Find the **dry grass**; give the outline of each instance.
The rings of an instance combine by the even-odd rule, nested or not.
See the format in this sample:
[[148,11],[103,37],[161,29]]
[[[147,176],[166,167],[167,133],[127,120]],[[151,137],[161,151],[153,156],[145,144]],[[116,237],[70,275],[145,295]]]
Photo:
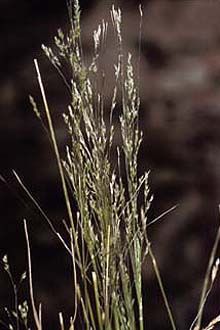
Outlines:
[[[66,124],[70,142],[66,149],[66,160],[61,159],[53,123],[39,66],[37,60],[34,61],[47,120],[47,127],[53,146],[60,175],[68,216],[65,225],[70,240],[64,240],[16,173],[15,176],[27,194],[40,211],[57,237],[60,239],[72,261],[72,273],[74,286],[73,295],[74,312],[70,322],[69,329],[129,330],[144,329],[142,286],[142,265],[146,258],[151,261],[169,319],[171,329],[177,329],[163,285],[158,266],[148,236],[148,211],[152,201],[148,181],[148,173],[138,176],[138,157],[143,135],[139,128],[139,114],[140,102],[138,81],[135,77],[131,54],[123,54],[123,40],[121,32],[122,17],[120,9],[112,7],[111,14],[118,52],[118,60],[115,66],[115,85],[110,109],[105,108],[104,95],[96,89],[100,69],[99,62],[106,39],[108,24],[103,21],[94,32],[94,55],[90,64],[86,66],[83,59],[80,20],[80,10],[78,1],[69,0],[68,4],[70,24],[70,30],[65,36],[61,29],[55,39],[55,49],[43,46],[45,53],[66,84],[70,97],[68,110],[63,116]],[[218,233],[209,263],[198,313],[190,329],[200,330],[204,306],[217,274],[219,262],[215,262],[215,256],[220,234]],[[31,253],[27,226],[24,222],[28,256],[29,280],[31,303],[35,325],[38,330],[42,330],[41,307],[37,308],[34,299],[31,265]],[[119,124],[122,143],[117,146],[118,164],[112,163],[113,143],[115,129],[112,118],[118,101],[121,110],[117,119]],[[21,308],[16,298],[15,305],[15,325],[9,324],[8,328],[19,330],[21,321],[28,330],[27,314],[21,318]],[[37,117],[41,120],[41,114],[33,98],[30,99]],[[63,62],[69,66],[70,81],[64,76]],[[204,330],[212,330],[219,321],[217,316]],[[4,259],[4,266],[10,277],[14,288],[16,288],[9,270],[8,261]],[[64,330],[63,314],[59,314],[60,329]],[[73,215],[72,206],[73,198],[77,204],[77,213]],[[140,21],[142,22],[142,11],[140,6]],[[82,324],[78,326],[79,314]],[[125,167],[125,176],[121,174]]]

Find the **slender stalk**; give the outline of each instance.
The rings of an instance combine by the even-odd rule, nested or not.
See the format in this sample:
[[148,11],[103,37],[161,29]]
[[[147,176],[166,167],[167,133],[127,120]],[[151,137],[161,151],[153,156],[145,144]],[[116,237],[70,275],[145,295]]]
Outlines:
[[74,292],[74,314],[72,319],[72,323],[73,325],[76,319],[77,311],[77,284],[78,286],[77,277],[76,266],[75,251],[74,249],[73,236],[71,232],[71,245],[72,257],[73,273]]
[[98,288],[97,279],[96,273],[94,272],[93,271],[92,275],[94,291],[95,297],[96,307],[97,319],[98,317],[99,330],[102,330],[103,328],[102,319],[102,315],[100,303],[100,296]]
[[215,241],[212,248],[208,264],[206,272],[203,286],[201,296],[198,310],[199,312],[198,320],[196,324],[197,328],[200,329],[201,327],[202,318],[203,314],[204,306],[205,305],[204,302],[206,295],[207,294],[210,281],[210,276],[215,258],[216,256],[217,249],[220,241],[220,228],[219,226],[216,236]]
[[106,266],[105,283],[105,327],[106,325],[106,328],[109,323],[109,275],[110,253],[110,233],[111,229],[109,224],[108,229],[107,237],[106,258]]
[[68,215],[69,217],[72,230],[74,230],[74,225],[72,211],[70,204],[70,201],[68,192],[65,179],[62,163],[57,143],[57,141],[53,124],[45,92],[44,86],[42,80],[38,63],[37,59],[34,59],[35,69],[36,67],[37,77],[42,97],[47,118],[51,137],[56,157],[60,175],[66,204]]
[[18,298],[17,287],[15,283],[13,286],[14,294],[15,304],[16,320],[16,330],[20,330],[19,320],[18,309]]
[[29,237],[28,233],[26,220],[24,218],[24,228],[26,241],[28,258],[28,264],[29,282],[30,296],[33,313],[36,326],[38,330],[42,330],[41,318],[39,316],[41,313],[38,316],[37,310],[35,304],[33,289],[32,272],[31,254],[30,250],[30,246]]
[[150,257],[152,261],[153,268],[158,282],[162,297],[167,311],[171,326],[172,330],[177,330],[172,312],[170,307],[166,293],[164,287],[160,273],[159,268],[156,261],[154,254],[149,242],[148,243],[148,249]]

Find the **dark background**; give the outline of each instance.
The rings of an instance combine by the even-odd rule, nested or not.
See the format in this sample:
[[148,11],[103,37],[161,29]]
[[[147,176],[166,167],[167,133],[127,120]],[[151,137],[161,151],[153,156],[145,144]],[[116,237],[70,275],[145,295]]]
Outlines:
[[[179,330],[189,328],[197,310],[200,292],[208,259],[219,221],[218,207],[220,196],[220,10],[220,1],[192,0],[147,0],[142,2],[144,12],[143,33],[141,56],[141,127],[144,133],[144,143],[141,151],[140,162],[141,170],[151,169],[151,190],[154,195],[154,200],[150,215],[152,219],[177,203],[179,207],[151,229],[150,233]],[[0,7],[0,174],[8,181],[7,185],[0,181],[0,257],[7,253],[16,279],[27,266],[25,241],[22,220],[27,219],[31,239],[35,295],[38,302],[42,301],[45,329],[58,329],[58,312],[63,310],[67,320],[72,313],[72,302],[71,279],[69,274],[70,264],[67,256],[43,219],[25,196],[12,174],[12,169],[16,170],[58,229],[62,230],[61,222],[66,216],[54,154],[46,135],[31,109],[28,98],[29,94],[33,94],[41,107],[41,100],[32,59],[38,58],[56,126],[60,147],[64,149],[66,138],[61,114],[66,110],[68,99],[64,86],[42,53],[41,43],[50,45],[58,27],[66,29],[67,15],[65,0],[49,1],[27,1],[1,0]],[[144,269],[145,283],[144,287],[149,329],[169,329],[168,320],[151,269]],[[81,1],[82,10],[83,42],[86,54],[90,53],[92,32],[103,17],[107,18],[112,1]],[[115,2],[124,11],[124,44],[137,60],[139,20],[137,0]],[[205,319],[206,323],[220,312],[220,281],[217,280],[207,304]],[[0,270],[0,305],[10,307],[13,297],[9,282],[5,273]],[[114,55],[114,42],[110,36],[103,60],[107,68]],[[113,84],[110,78],[109,91]]]

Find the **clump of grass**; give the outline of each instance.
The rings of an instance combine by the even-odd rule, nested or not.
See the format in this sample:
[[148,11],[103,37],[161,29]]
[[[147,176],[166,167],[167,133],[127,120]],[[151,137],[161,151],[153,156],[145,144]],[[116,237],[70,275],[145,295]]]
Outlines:
[[[140,100],[135,82],[131,53],[123,57],[121,29],[121,11],[112,7],[111,15],[119,50],[118,61],[115,67],[115,86],[112,98],[111,109],[107,110],[104,106],[104,95],[96,90],[94,81],[98,81],[99,61],[100,53],[107,34],[107,25],[104,21],[94,33],[94,56],[90,65],[86,67],[83,61],[81,43],[80,12],[79,5],[77,1],[69,3],[71,29],[67,37],[59,30],[55,42],[57,47],[56,52],[49,48],[42,46],[45,52],[62,77],[62,58],[66,61],[72,71],[72,77],[69,82],[64,80],[70,91],[71,99],[68,111],[64,116],[71,142],[67,149],[67,158],[63,163],[60,158],[43,86],[37,62],[35,62],[38,73],[38,77],[48,119],[50,132],[56,154],[61,176],[69,218],[69,231],[75,289],[75,311],[72,323],[72,328],[79,310],[83,315],[85,329],[135,329],[138,324],[138,329],[143,329],[142,272],[142,264],[148,250],[148,245],[146,237],[147,213],[149,202],[148,173],[138,178],[138,154],[142,138],[138,125],[138,115]],[[114,127],[112,119],[118,93],[122,100],[121,113],[119,118],[121,130],[122,145],[118,147],[118,165],[111,164],[111,155],[114,136]],[[70,186],[78,208],[76,219],[72,218],[71,201],[65,178]],[[140,190],[144,195],[144,202],[139,212],[138,201]],[[125,162],[126,178],[121,178],[121,162]],[[110,112],[108,122],[106,118],[106,111]]]
[[[135,77],[132,55],[123,53],[122,22],[121,10],[112,7],[111,17],[116,39],[116,46],[118,50],[118,58],[115,67],[115,81],[110,108],[106,109],[103,92],[97,89],[100,70],[99,62],[106,39],[108,24],[103,21],[94,32],[94,55],[89,66],[84,61],[81,37],[79,0],[69,0],[68,5],[70,29],[66,35],[59,29],[55,41],[55,48],[41,47],[63,80],[69,92],[70,98],[68,110],[63,116],[66,124],[70,142],[66,149],[66,160],[61,159],[54,128],[43,82],[37,60],[34,60],[48,125],[43,124],[48,131],[53,145],[58,166],[66,204],[68,219],[65,223],[69,239],[65,241],[24,184],[14,171],[15,176],[32,201],[44,217],[52,230],[62,243],[72,259],[73,291],[73,315],[70,321],[69,330],[79,329],[96,330],[144,330],[142,283],[142,265],[148,255],[152,263],[170,323],[171,329],[176,330],[174,318],[165,292],[157,263],[148,236],[148,227],[157,220],[148,221],[148,211],[152,201],[148,181],[149,171],[139,176],[138,165],[138,157],[143,135],[139,128],[139,115],[140,101],[138,81]],[[200,330],[204,306],[217,274],[219,261],[215,262],[215,255],[220,236],[218,232],[209,263],[198,313],[190,329]],[[42,330],[41,304],[38,310],[35,304],[32,279],[30,246],[26,220],[24,224],[28,255],[30,298],[36,329]],[[115,150],[113,146],[115,127],[113,121],[113,116],[117,101],[121,110],[118,119],[120,128],[121,142]],[[16,330],[19,330],[19,307],[16,299],[15,304]],[[37,116],[41,121],[41,114],[32,96],[30,100]],[[203,329],[212,330],[219,321],[218,316]],[[68,65],[71,78],[67,79],[63,72],[63,64]],[[60,329],[65,330],[62,312],[59,316]],[[117,160],[116,164],[111,161],[113,152],[117,152]],[[77,205],[77,213],[73,213],[73,199]],[[5,259],[4,268],[12,279]],[[142,10],[139,6],[142,23]],[[17,290],[14,296],[17,300]],[[125,175],[121,174],[125,168]],[[16,288],[12,280],[13,289]]]
[[[118,50],[118,60],[115,66],[115,82],[110,109],[105,109],[104,94],[97,90],[99,75],[99,60],[106,38],[108,25],[103,21],[94,32],[94,55],[90,64],[86,66],[84,62],[81,39],[80,10],[78,1],[70,1],[69,6],[70,24],[71,28],[66,36],[60,29],[55,39],[56,49],[52,49],[43,45],[43,50],[64,81],[70,93],[70,103],[64,117],[71,141],[66,151],[66,161],[61,161],[49,108],[38,64],[35,59],[36,70],[48,121],[48,125],[56,156],[61,178],[69,219],[68,230],[70,239],[69,246],[73,263],[73,276],[75,291],[75,310],[72,322],[72,328],[79,312],[83,315],[85,329],[144,329],[142,290],[142,264],[148,253],[152,258],[173,329],[175,325],[162,284],[157,265],[147,237],[147,214],[152,198],[149,193],[148,173],[138,176],[138,155],[142,139],[142,133],[139,128],[139,113],[140,101],[139,92],[136,84],[131,54],[124,54],[121,30],[122,18],[121,11],[112,7],[111,16],[116,38],[116,46]],[[117,164],[112,164],[111,159],[113,148],[114,132],[113,115],[118,99],[120,99],[121,111],[119,119],[122,144],[117,146]],[[68,63],[72,76],[69,82],[65,77],[62,70],[63,61]],[[72,198],[71,191],[77,204],[78,211],[74,219],[71,206]],[[123,178],[121,174],[124,167],[126,173]],[[34,105],[35,111],[39,118],[39,113]],[[140,207],[139,203],[140,199],[144,200]],[[66,188],[68,182],[70,189]]]
[[[54,42],[57,47],[53,50],[43,45],[43,50],[63,80],[70,93],[70,102],[67,113],[63,115],[71,141],[66,150],[66,160],[62,161],[60,157],[52,121],[37,60],[35,64],[48,122],[49,131],[54,148],[60,173],[69,219],[68,229],[70,240],[69,244],[64,242],[65,246],[70,252],[73,264],[73,276],[75,291],[75,311],[71,324],[72,330],[78,313],[82,313],[85,329],[119,329],[144,329],[142,287],[142,264],[148,254],[152,263],[172,329],[177,329],[163,285],[158,266],[147,234],[149,225],[148,218],[148,212],[153,197],[149,194],[148,173],[138,176],[138,156],[143,134],[139,128],[139,110],[140,106],[139,81],[135,77],[131,53],[124,54],[123,47],[121,10],[112,7],[111,17],[116,39],[116,46],[118,50],[118,59],[115,65],[115,82],[110,109],[106,109],[103,92],[97,89],[100,71],[99,60],[106,41],[108,26],[103,20],[94,33],[94,55],[90,64],[86,66],[83,57],[81,34],[79,2],[70,0],[68,4],[70,23],[70,31],[66,36],[60,28]],[[191,327],[200,330],[204,306],[215,279],[219,264],[214,262],[219,238],[218,232],[211,255],[202,292],[198,313]],[[117,146],[118,164],[111,163],[114,135],[113,113],[119,99],[121,112],[118,118],[120,124],[121,144]],[[62,70],[63,62],[68,63],[72,78],[68,81]],[[79,210],[74,218],[71,206],[72,194]],[[210,329],[219,321],[218,316],[206,328]],[[142,10],[140,5],[140,40],[141,38]],[[40,116],[36,106],[32,101],[36,115]],[[125,168],[125,177],[121,174]],[[66,188],[68,182],[70,189]]]

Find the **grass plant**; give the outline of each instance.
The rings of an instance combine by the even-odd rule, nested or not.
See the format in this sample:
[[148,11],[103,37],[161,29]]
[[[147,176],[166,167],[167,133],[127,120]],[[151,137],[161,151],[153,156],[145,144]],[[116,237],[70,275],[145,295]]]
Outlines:
[[[142,290],[142,265],[145,258],[149,254],[153,262],[170,320],[172,328],[175,329],[175,324],[162,283],[157,265],[147,237],[147,214],[152,198],[149,193],[148,173],[138,176],[138,155],[142,139],[142,133],[139,128],[139,111],[140,103],[139,90],[136,84],[131,54],[124,54],[121,29],[122,21],[121,10],[112,7],[111,17],[116,39],[116,46],[118,50],[118,59],[115,65],[115,85],[112,95],[111,108],[106,110],[103,92],[99,92],[96,88],[100,74],[99,60],[106,41],[108,25],[104,20],[94,32],[94,55],[90,64],[86,67],[83,56],[80,21],[80,10],[78,1],[71,1],[68,5],[70,21],[70,30],[66,37],[60,29],[55,39],[56,49],[51,49],[43,45],[43,50],[64,81],[70,93],[70,104],[64,118],[70,137],[71,142],[66,151],[66,160],[62,161],[59,153],[55,133],[37,59],[34,61],[48,123],[49,131],[53,145],[61,178],[69,219],[68,229],[70,238],[69,247],[72,257],[75,288],[75,310],[72,322],[72,328],[78,312],[83,314],[85,329],[139,329],[144,330]],[[118,101],[122,110],[117,120],[120,122],[121,144],[117,146],[117,164],[111,164],[114,134],[113,114]],[[64,75],[62,69],[63,61],[68,63],[72,75],[69,82]],[[70,190],[77,204],[78,211],[74,220],[72,212]],[[125,176],[120,175],[125,167]],[[140,193],[143,201],[140,207]],[[140,6],[140,17],[142,13]]]
[[[60,154],[54,127],[43,81],[37,59],[34,62],[47,120],[47,128],[53,146],[60,175],[68,217],[65,223],[69,240],[64,240],[18,175],[14,172],[17,179],[27,194],[46,220],[52,230],[62,243],[72,259],[72,271],[74,287],[73,296],[73,314],[68,329],[73,330],[81,329],[92,330],[144,330],[142,282],[142,265],[146,258],[151,260],[159,286],[170,323],[170,329],[177,329],[171,309],[163,285],[160,273],[148,235],[148,228],[154,221],[148,221],[148,211],[152,201],[148,181],[149,171],[139,176],[138,165],[138,157],[143,135],[139,128],[139,110],[140,106],[139,81],[135,77],[132,55],[123,52],[122,23],[121,10],[112,7],[111,16],[118,52],[117,62],[114,67],[115,73],[115,84],[112,94],[111,107],[107,109],[105,103],[105,94],[97,89],[101,68],[99,64],[108,31],[108,24],[103,21],[93,33],[94,54],[90,64],[86,65],[84,60],[81,37],[79,0],[69,0],[68,7],[70,30],[66,35],[59,28],[54,48],[43,46],[44,52],[63,80],[69,92],[70,99],[68,110],[63,116],[69,136],[69,144],[66,148],[66,159],[62,160]],[[190,329],[200,330],[204,305],[217,273],[219,262],[214,261],[219,238],[218,234],[211,256],[202,295],[198,314]],[[30,245],[26,221],[24,221],[25,235],[27,244],[30,294],[31,305],[36,328],[42,330],[41,306],[37,308],[34,298],[32,278]],[[117,118],[120,128],[121,142],[117,147],[113,147],[115,128],[113,120],[116,104],[121,111]],[[41,114],[32,96],[30,99],[37,117],[41,120]],[[218,316],[204,329],[211,330],[220,321]],[[63,65],[68,66],[71,75],[69,79],[64,75]],[[62,312],[59,316],[60,329],[65,330]],[[77,205],[77,213],[73,212],[73,199]],[[117,163],[112,162],[114,152],[117,154]],[[19,330],[19,319],[12,329]],[[18,305],[16,301],[15,310],[18,316]],[[141,23],[143,13],[139,6]]]

